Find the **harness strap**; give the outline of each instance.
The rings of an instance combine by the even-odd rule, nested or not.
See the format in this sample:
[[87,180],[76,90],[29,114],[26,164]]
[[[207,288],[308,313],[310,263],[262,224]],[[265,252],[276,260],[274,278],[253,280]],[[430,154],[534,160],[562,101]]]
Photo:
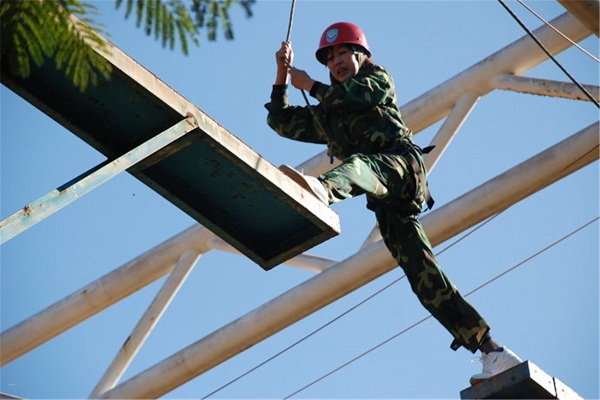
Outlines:
[[[416,181],[421,184],[424,193],[425,201],[429,210],[432,209],[435,202],[431,195],[428,187],[428,183],[418,161],[416,159],[412,154],[409,154],[409,157],[405,157],[410,164],[416,177]],[[436,146],[429,146],[422,148],[415,144],[412,144],[413,147],[422,154],[428,154]]]
[[[380,208],[392,209],[399,214],[407,217],[416,215],[421,212],[422,205],[425,201],[429,210],[433,207],[434,201],[430,194],[424,172],[421,168],[416,155],[410,151],[410,147],[414,148],[416,152],[428,154],[435,146],[430,146],[423,149],[411,142],[406,144],[406,147],[399,153],[407,163],[409,171],[414,177],[416,186],[414,196],[412,200],[408,200],[400,204],[397,203],[393,204],[387,203],[383,200],[367,194],[367,208],[375,212]],[[419,194],[419,184],[422,188],[423,192]]]

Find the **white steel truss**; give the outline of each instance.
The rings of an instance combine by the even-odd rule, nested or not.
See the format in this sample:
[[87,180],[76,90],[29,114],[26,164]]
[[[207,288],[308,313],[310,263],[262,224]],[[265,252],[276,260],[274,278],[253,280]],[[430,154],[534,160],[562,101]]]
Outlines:
[[[315,276],[186,347],[124,382],[119,383],[119,379],[202,254],[214,250],[237,252],[200,224],[184,231],[2,333],[2,366],[8,363],[164,276],[169,277],[90,396],[104,398],[154,398],[165,394],[257,343],[391,270],[396,264],[374,229],[360,249],[346,259],[338,260],[303,254],[284,263],[317,272]],[[585,100],[576,87],[569,83],[522,77],[524,73],[547,60],[528,37],[523,37],[401,107],[409,125],[416,134],[439,121],[445,120],[434,139],[437,148],[425,158],[429,169],[433,168],[480,98],[496,89],[510,90],[577,100]],[[512,168],[422,218],[423,224],[434,246],[469,228],[598,159],[599,126],[596,122],[548,149]],[[590,36],[590,30],[570,14],[566,13],[553,21],[552,25],[576,42]],[[547,27],[541,27],[534,32],[554,55],[570,47],[569,43],[556,35]],[[322,153],[297,166],[309,174],[317,175],[331,168]],[[598,86],[587,85],[586,89],[596,98],[600,98]]]

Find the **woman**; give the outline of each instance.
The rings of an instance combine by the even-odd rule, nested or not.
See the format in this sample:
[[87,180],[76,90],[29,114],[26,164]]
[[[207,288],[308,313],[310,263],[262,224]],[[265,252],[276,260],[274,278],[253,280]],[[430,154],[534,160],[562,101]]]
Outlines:
[[[486,379],[520,363],[520,359],[512,351],[499,345],[491,338],[488,324],[457,290],[439,266],[418,217],[426,203],[430,209],[433,204],[428,191],[422,150],[411,141],[412,133],[403,121],[398,107],[392,78],[386,69],[373,63],[366,37],[360,28],[352,23],[340,22],[329,26],[322,34],[316,56],[317,60],[328,67],[331,84],[324,84],[313,79],[304,71],[292,67],[293,52],[289,43],[283,42],[276,54],[277,72],[270,103],[266,104],[268,112],[267,122],[280,136],[296,140],[327,145],[329,155],[342,160],[342,164],[317,178],[303,175],[289,167],[282,167],[283,171],[327,204],[366,194],[368,208],[374,211],[384,242],[404,272],[420,302],[454,337],[451,347],[454,351],[462,346],[474,353],[478,350],[482,351],[483,372],[472,377],[471,384]],[[287,100],[288,75],[294,88],[305,90],[319,101],[318,105],[309,107],[291,106]]]

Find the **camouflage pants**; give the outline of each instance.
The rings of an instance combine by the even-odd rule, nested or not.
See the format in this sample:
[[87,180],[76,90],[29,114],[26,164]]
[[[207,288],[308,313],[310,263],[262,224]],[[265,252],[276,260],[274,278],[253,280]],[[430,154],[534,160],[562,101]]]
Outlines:
[[402,156],[391,154],[363,155],[358,154],[347,159],[339,166],[320,176],[319,179],[328,190],[330,202],[333,203],[365,193],[375,213],[384,242],[394,258],[404,271],[413,291],[421,303],[450,333],[455,338],[450,347],[455,350],[462,346],[475,353],[489,331],[489,327],[485,321],[457,290],[441,269],[434,255],[429,241],[419,220],[413,215],[408,215],[402,205],[410,203],[420,188],[409,165]]

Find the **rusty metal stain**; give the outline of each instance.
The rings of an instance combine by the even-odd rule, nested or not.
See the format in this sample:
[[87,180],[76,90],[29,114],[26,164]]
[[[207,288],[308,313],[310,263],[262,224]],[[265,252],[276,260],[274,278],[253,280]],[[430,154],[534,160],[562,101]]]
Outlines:
[[141,171],[150,167],[178,153],[182,150],[193,145],[194,144],[193,139],[185,136],[174,142],[151,155],[137,164],[134,169]]
[[217,159],[213,158],[210,159],[206,161],[210,164],[211,170],[211,171],[209,175],[211,178],[219,178],[221,175],[221,170],[223,167],[222,163]]

